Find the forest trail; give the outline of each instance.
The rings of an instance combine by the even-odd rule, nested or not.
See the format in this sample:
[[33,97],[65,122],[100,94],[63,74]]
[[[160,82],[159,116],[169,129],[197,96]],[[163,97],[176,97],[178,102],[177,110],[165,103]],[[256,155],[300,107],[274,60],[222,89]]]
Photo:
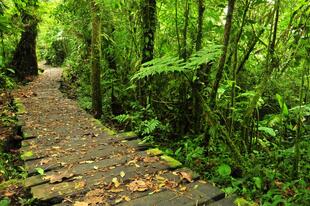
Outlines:
[[116,134],[102,125],[91,116],[80,108],[76,102],[67,98],[59,91],[62,69],[42,65],[44,72],[32,82],[16,91],[14,95],[24,106],[24,112],[21,108],[18,116],[21,123],[24,136],[21,151],[29,176],[25,182],[26,187],[30,188],[34,197],[41,201],[38,205],[115,205],[150,206],[159,205],[163,206],[192,205],[233,205],[232,200],[224,198],[224,194],[217,188],[208,183],[198,180],[197,175],[185,168],[172,169],[175,165],[171,165],[171,159],[160,154],[159,150],[149,149],[145,146],[141,146],[135,136],[129,133]]

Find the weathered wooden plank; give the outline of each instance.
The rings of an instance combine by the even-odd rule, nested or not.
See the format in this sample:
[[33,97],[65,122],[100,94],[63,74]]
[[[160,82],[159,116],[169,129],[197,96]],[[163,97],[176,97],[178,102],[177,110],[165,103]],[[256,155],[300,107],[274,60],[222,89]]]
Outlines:
[[71,152],[67,155],[63,154],[56,154],[52,156],[51,157],[47,156],[43,159],[25,162],[26,170],[30,172],[35,168],[39,167],[44,169],[54,165],[57,164],[65,165],[77,163],[83,161],[91,160],[95,160],[109,158],[117,156],[131,154],[135,152],[136,151],[132,148],[127,147],[100,146],[102,147],[96,147],[92,149],[87,149],[84,154],[79,151]]
[[67,196],[69,196],[80,193],[83,193],[88,190],[102,185],[102,186],[111,183],[113,178],[116,177],[120,178],[120,174],[123,170],[126,174],[121,181],[127,181],[130,179],[140,175],[140,173],[144,174],[148,173],[151,174],[156,172],[160,170],[164,170],[169,168],[168,166],[162,163],[156,163],[151,165],[142,165],[138,168],[134,165],[129,165],[117,167],[113,169],[107,170],[97,170],[92,173],[85,175],[82,179],[74,180],[70,182],[64,182],[57,184],[45,184],[32,187],[31,191],[34,197],[42,201],[50,201],[62,199]]
[[119,204],[121,206],[142,206],[149,205],[154,206],[158,205],[163,206],[182,205],[191,206],[201,205],[210,203],[214,201],[214,199],[219,198],[224,196],[224,193],[217,188],[207,183],[198,182],[194,182],[187,185],[187,190],[183,192],[179,190],[174,191],[170,191],[170,190],[157,193],[142,197],[125,203]]
[[24,160],[29,162],[25,162],[28,169],[32,169],[39,166],[43,166],[42,160],[30,162],[31,160],[46,159],[50,159],[51,156],[54,161],[49,162],[54,164],[56,159],[57,162],[62,162],[66,163],[69,159],[71,164],[75,160],[79,162],[80,158],[88,159],[105,156],[106,155],[111,155],[125,151],[133,152],[135,147],[139,150],[146,149],[148,148],[143,148],[139,147],[139,140],[132,140],[132,141],[108,143],[104,142],[92,142],[87,144],[83,144],[61,145],[49,148],[50,149],[40,150],[35,148],[31,150],[34,154],[30,157],[26,157]]
[[234,202],[236,198],[236,196],[232,196],[232,197],[223,198],[223,199],[216,201],[208,205],[209,206],[235,206]]
[[45,172],[45,176],[43,176],[39,175],[30,177],[25,180],[25,186],[28,187],[32,187],[41,184],[49,182],[49,180],[47,180],[43,177],[47,176],[61,174],[67,171],[71,171],[69,172],[75,175],[73,176],[78,176],[83,175],[88,172],[92,170],[94,170],[94,168],[99,169],[101,169],[121,164],[122,165],[124,164],[135,157],[141,157],[146,156],[146,152],[140,152],[138,153],[137,153],[126,156],[115,157],[111,159],[107,159],[91,162],[86,163],[88,162],[78,164],[73,166],[69,169],[66,167],[64,167],[56,171]]

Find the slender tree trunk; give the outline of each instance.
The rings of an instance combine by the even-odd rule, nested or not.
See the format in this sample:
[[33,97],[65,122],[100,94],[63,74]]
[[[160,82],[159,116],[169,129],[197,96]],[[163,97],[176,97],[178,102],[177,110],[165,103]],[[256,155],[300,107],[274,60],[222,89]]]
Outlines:
[[274,56],[275,50],[275,45],[277,37],[277,33],[279,17],[280,0],[275,1],[274,12],[274,20],[272,25],[271,26],[271,33],[269,42],[268,53],[266,59],[266,66],[265,70],[263,74],[263,77],[260,84],[259,84],[255,95],[252,99],[246,111],[245,118],[245,122],[248,122],[250,117],[252,116],[253,112],[256,107],[257,102],[264,91],[268,84],[268,81],[273,71],[276,66],[276,61]]
[[198,0],[198,12],[197,29],[196,46],[196,51],[199,51],[202,47],[203,31],[203,24],[205,8],[205,1],[203,0]]
[[235,0],[228,0],[228,9],[227,13],[225,26],[224,33],[224,41],[222,55],[221,55],[218,68],[215,81],[213,87],[210,98],[210,105],[211,109],[215,108],[216,100],[216,98],[219,86],[223,76],[225,65],[228,48],[229,44],[231,28],[232,28],[233,15],[235,3]]
[[190,7],[189,0],[186,0],[185,3],[184,20],[183,36],[182,49],[181,55],[184,60],[186,61],[188,56],[187,45],[187,37],[189,21],[189,17]]
[[175,23],[176,33],[178,45],[178,53],[181,58],[181,44],[179,32],[178,17],[178,0],[175,0]]
[[234,40],[234,45],[232,50],[233,54],[232,69],[232,81],[231,98],[230,109],[229,107],[230,112],[228,117],[229,127],[229,134],[230,138],[232,138],[234,133],[234,116],[235,100],[236,92],[237,78],[237,74],[238,56],[238,50],[239,42],[243,33],[244,27],[246,22],[246,18],[248,10],[249,10],[250,2],[247,0],[246,3],[245,7],[243,11],[242,19],[239,32],[238,33]]
[[[200,93],[202,88],[201,81],[203,79],[201,74],[202,70],[205,66],[205,64],[204,64],[200,66],[201,67],[197,70],[197,74],[198,78],[194,81],[192,85],[193,99],[193,120],[194,132],[198,134],[201,130],[202,126],[201,118],[202,120],[203,112],[203,100]],[[203,20],[205,8],[204,0],[198,0],[198,11],[197,28],[196,47],[196,51],[198,51],[202,48],[203,30]]]
[[6,57],[4,45],[4,37],[3,32],[0,32],[0,35],[2,47],[2,56],[4,60]]
[[102,102],[101,89],[100,82],[101,74],[100,65],[101,51],[100,46],[101,48],[100,41],[100,30],[101,26],[100,17],[100,9],[96,2],[93,0],[91,0],[90,3],[91,12],[92,16],[92,32],[91,53],[91,65],[92,71],[91,75],[92,91],[92,111],[95,117],[96,118],[100,118],[102,114]]

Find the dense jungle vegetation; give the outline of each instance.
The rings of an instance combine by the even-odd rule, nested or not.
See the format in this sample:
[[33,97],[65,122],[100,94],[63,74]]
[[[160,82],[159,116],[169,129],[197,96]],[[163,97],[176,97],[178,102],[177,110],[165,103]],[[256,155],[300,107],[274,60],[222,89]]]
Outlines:
[[[83,108],[110,126],[125,131],[135,131],[143,140],[156,146],[198,172],[207,180],[219,186],[228,194],[236,194],[245,198],[241,205],[309,205],[310,199],[310,137],[310,1],[304,0],[108,0],[1,0],[0,5],[0,106],[17,82],[27,82],[38,73],[37,59],[45,60],[47,64],[64,67],[62,89],[71,98],[76,99]],[[12,155],[0,150],[0,182],[7,185],[6,181],[24,176],[20,167],[8,167],[14,163],[6,158]],[[8,104],[7,109],[1,106],[1,118],[0,129],[15,121],[13,105]],[[21,198],[24,205],[30,203]]]

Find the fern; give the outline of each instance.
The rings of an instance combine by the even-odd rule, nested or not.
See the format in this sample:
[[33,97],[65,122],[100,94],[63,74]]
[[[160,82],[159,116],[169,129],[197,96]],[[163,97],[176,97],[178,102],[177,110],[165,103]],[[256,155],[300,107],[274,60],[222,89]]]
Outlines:
[[191,71],[195,71],[200,65],[207,62],[212,61],[217,59],[221,52],[221,46],[216,45],[212,45],[199,51],[195,53],[189,58],[187,62],[185,62],[178,57],[170,56],[166,56],[159,58],[157,58],[143,64],[139,71],[135,73],[131,80],[133,81],[145,78],[149,76],[165,74],[177,72],[179,73],[183,73]]
[[156,74],[168,73],[179,72],[184,72],[183,66],[179,66],[184,64],[182,60],[181,61],[178,57],[174,57],[164,56],[165,57],[158,58],[150,61],[143,64],[141,69],[132,77],[132,81],[135,80],[142,79],[146,77],[155,75]]
[[123,114],[119,115],[114,117],[114,118],[117,122],[122,123],[123,123],[129,120],[130,118],[131,117],[127,114]]
[[159,120],[155,119],[150,119],[152,120],[147,120],[143,122],[143,126],[142,135],[149,135],[151,134],[160,126],[161,122]]

